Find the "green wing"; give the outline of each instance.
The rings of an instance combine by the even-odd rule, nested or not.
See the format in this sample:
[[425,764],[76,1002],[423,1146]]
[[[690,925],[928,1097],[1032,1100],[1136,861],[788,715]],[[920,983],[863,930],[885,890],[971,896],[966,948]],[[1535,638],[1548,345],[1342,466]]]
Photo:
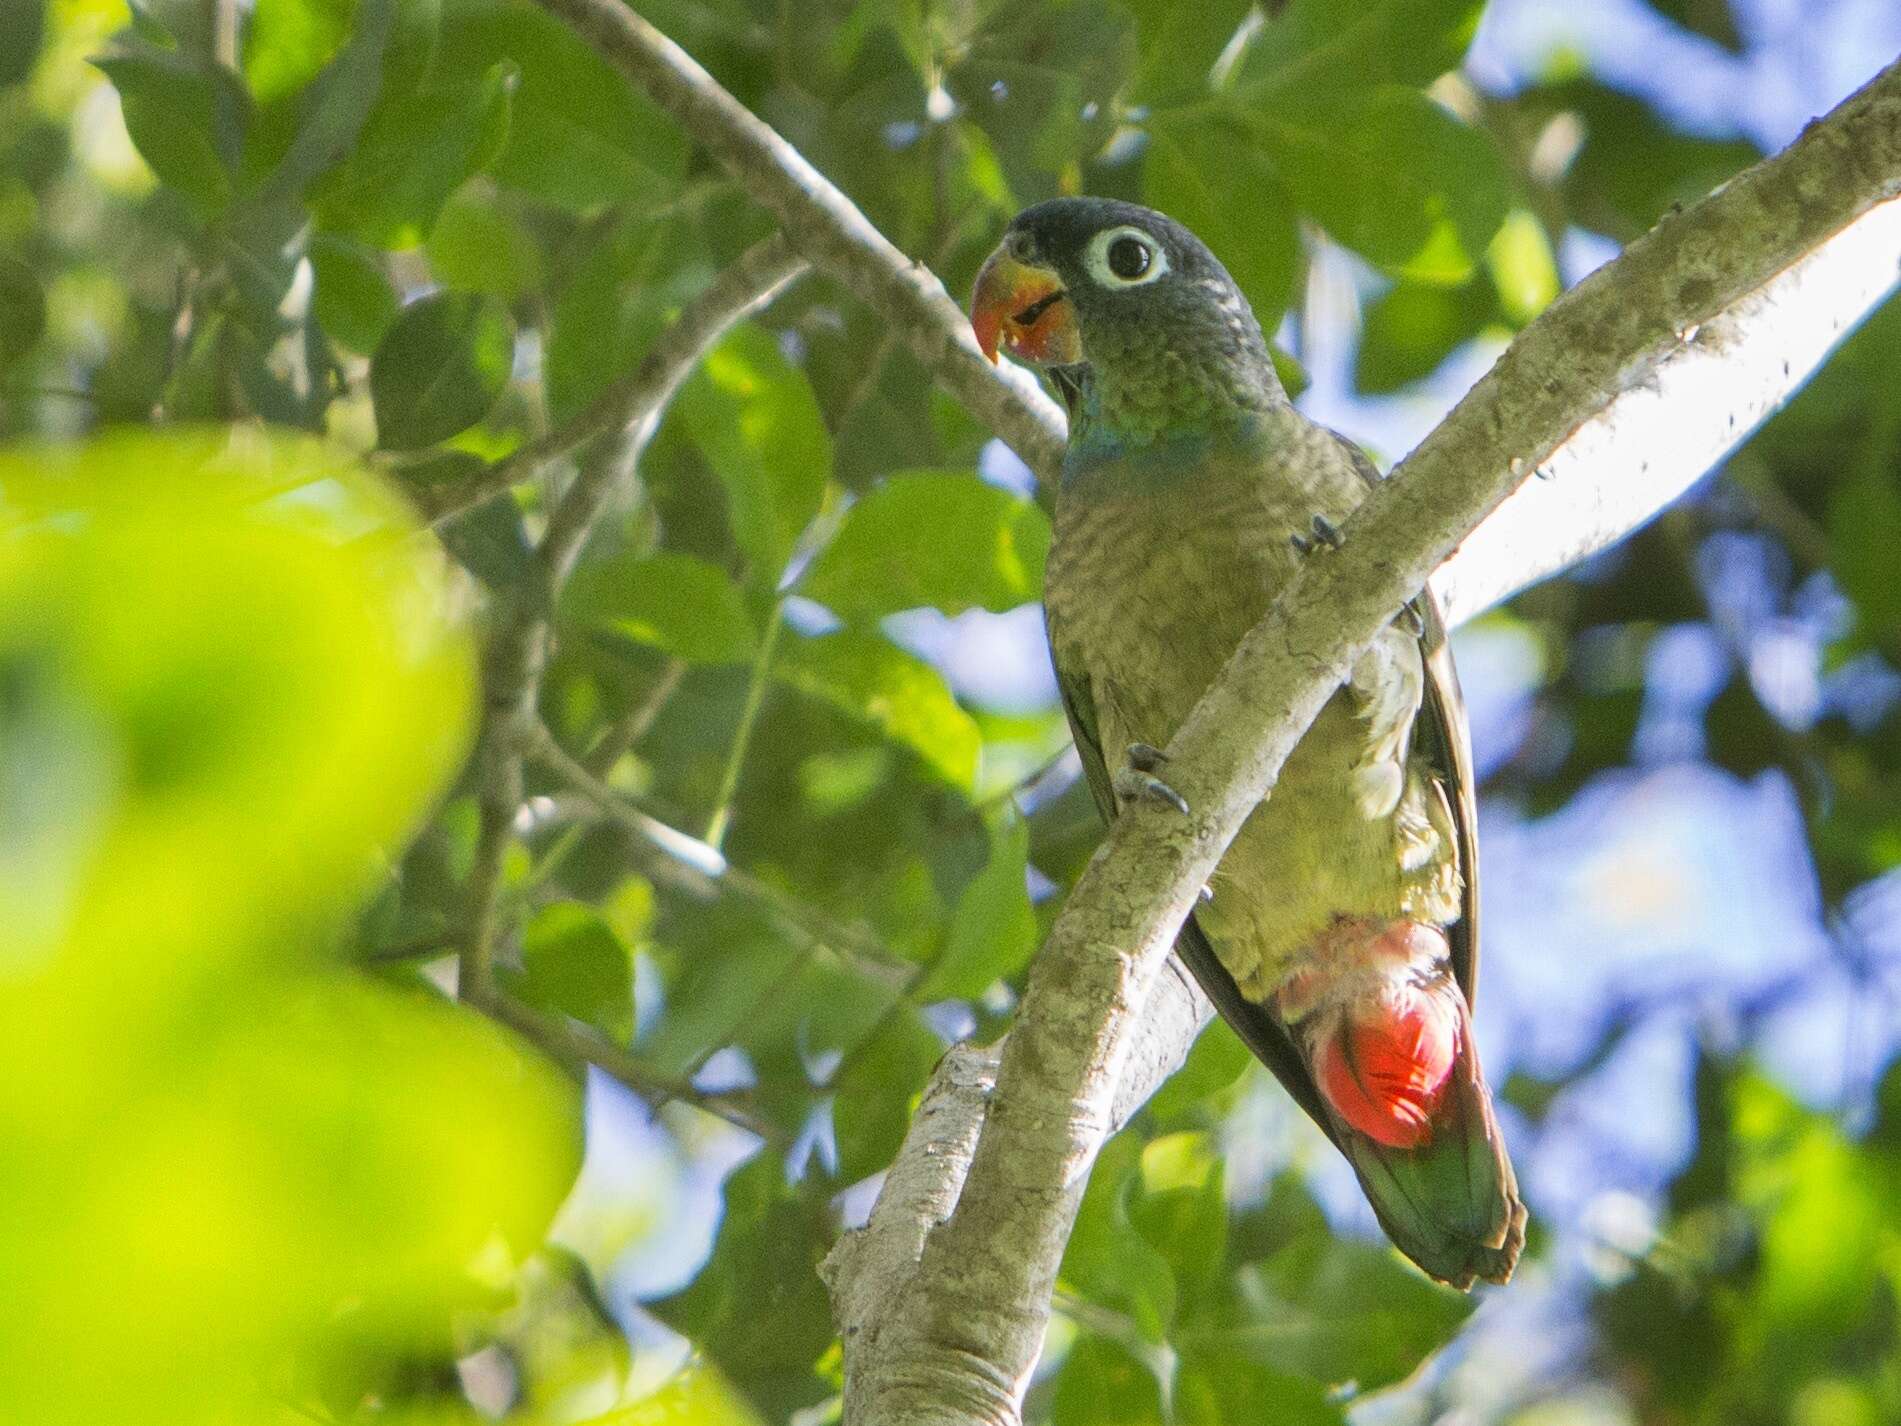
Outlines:
[[[1285,1027],[1261,1006],[1246,999],[1219,959],[1193,914],[1189,915],[1177,937],[1176,952],[1215,1007],[1250,1051],[1264,1063],[1306,1112],[1331,1138],[1335,1135],[1320,1096],[1303,1059]],[[1105,824],[1117,814],[1111,775],[1103,754],[1094,699],[1086,676],[1065,668],[1059,653],[1055,660],[1059,688],[1080,760]]]

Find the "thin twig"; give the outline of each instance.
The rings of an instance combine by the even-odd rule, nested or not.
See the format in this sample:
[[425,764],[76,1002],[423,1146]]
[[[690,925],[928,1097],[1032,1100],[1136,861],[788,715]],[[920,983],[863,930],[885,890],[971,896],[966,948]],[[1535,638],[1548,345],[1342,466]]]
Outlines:
[[595,776],[605,779],[622,757],[645,736],[678,687],[686,668],[684,661],[676,658],[667,658],[654,685],[641,700],[631,705],[624,714],[601,733],[584,757],[583,763]]
[[979,352],[964,314],[931,270],[898,250],[845,195],[778,134],[725,91],[689,54],[619,0],[536,0],[544,9],[564,20],[681,125],[777,220],[793,246],[878,312],[900,333],[942,386],[1009,443],[1046,484],[1053,485],[1062,457],[1067,426],[1061,413],[1026,371],[994,366]]
[[[656,418],[687,374],[727,329],[763,306],[806,270],[806,261],[794,253],[781,236],[775,233],[751,247],[687,305],[638,366],[608,386],[578,415],[558,429],[532,440],[473,479],[456,484],[412,490],[411,497],[431,523],[438,523],[537,475],[541,470],[595,439],[631,430]],[[549,550],[570,557],[614,483],[610,478],[587,483],[578,478],[562,502],[561,533]],[[549,540],[556,540],[557,525],[551,520]],[[645,433],[637,433],[636,445],[645,445]]]
[[608,454],[579,474],[555,508],[536,553],[537,574],[510,591],[503,600],[484,670],[485,714],[480,752],[479,825],[476,853],[469,881],[468,923],[461,953],[459,983],[464,997],[480,999],[493,991],[493,967],[503,872],[523,794],[522,751],[538,727],[537,704],[551,636],[548,615],[595,522],[632,471],[669,397],[730,326],[765,304],[804,268],[775,237],[755,244],[685,307],[629,378],[615,385],[611,412],[624,434],[622,451]]
[[775,601],[751,671],[739,722],[722,774],[713,809],[709,815],[704,840],[716,850],[722,846],[752,734],[762,705],[780,632],[784,623],[785,601]]
[[718,849],[655,818],[613,790],[563,749],[544,726],[537,724],[528,750],[561,780],[656,852],[675,872],[674,883],[705,900],[725,891],[749,900],[807,938],[846,958],[861,972],[889,985],[902,986],[914,979],[919,967],[862,930],[833,920],[776,887],[732,866]]
[[782,1141],[785,1136],[781,1130],[756,1114],[741,1095],[727,1093],[709,1094],[698,1090],[689,1080],[663,1073],[603,1037],[576,1027],[564,1017],[545,1015],[505,994],[490,990],[469,1001],[478,1009],[513,1028],[573,1072],[591,1064],[627,1087],[656,1109],[671,1101],[688,1104],[769,1141]]

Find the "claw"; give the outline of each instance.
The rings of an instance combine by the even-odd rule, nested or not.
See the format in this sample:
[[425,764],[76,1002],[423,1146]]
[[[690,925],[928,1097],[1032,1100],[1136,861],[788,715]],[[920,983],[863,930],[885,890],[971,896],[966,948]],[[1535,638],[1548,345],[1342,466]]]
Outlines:
[[1338,550],[1342,544],[1342,537],[1338,529],[1322,515],[1314,514],[1311,524],[1314,537],[1332,549]]
[[1167,761],[1167,753],[1153,746],[1142,742],[1132,742],[1126,748],[1126,759],[1130,766],[1144,773],[1156,773]]
[[1416,599],[1408,602],[1401,608],[1409,630],[1415,637],[1423,637],[1426,630],[1425,616]]
[[1116,792],[1126,800],[1147,798],[1160,801],[1172,807],[1185,817],[1191,814],[1189,804],[1180,794],[1153,773],[1167,761],[1165,753],[1149,744],[1131,743],[1126,750],[1127,763],[1117,774],[1115,780]]
[[1313,543],[1299,533],[1290,533],[1289,538],[1290,543],[1296,552],[1304,556],[1312,552]]

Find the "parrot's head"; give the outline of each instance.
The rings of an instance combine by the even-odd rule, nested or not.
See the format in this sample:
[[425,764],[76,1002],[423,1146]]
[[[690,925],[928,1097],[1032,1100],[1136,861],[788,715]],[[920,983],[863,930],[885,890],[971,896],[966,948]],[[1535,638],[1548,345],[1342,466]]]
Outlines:
[[1052,199],[1020,212],[980,271],[972,298],[971,321],[981,349],[994,361],[1000,351],[1050,370],[1074,406],[1075,385],[1086,376],[1123,384],[1183,381],[1240,389],[1247,395],[1281,395],[1261,330],[1244,297],[1222,264],[1192,232],[1160,212],[1116,200],[1079,197]]

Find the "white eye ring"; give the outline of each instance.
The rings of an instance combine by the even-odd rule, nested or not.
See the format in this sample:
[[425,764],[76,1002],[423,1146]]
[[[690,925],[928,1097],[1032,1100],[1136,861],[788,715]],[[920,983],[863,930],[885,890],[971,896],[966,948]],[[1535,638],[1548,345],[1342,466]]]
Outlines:
[[[1089,274],[1099,285],[1110,288],[1125,288],[1149,284],[1169,272],[1167,253],[1155,237],[1141,228],[1133,225],[1121,225],[1100,232],[1091,239],[1085,254],[1085,265]],[[1134,240],[1147,256],[1146,266],[1132,277],[1119,274],[1111,266],[1110,253],[1123,240]]]

